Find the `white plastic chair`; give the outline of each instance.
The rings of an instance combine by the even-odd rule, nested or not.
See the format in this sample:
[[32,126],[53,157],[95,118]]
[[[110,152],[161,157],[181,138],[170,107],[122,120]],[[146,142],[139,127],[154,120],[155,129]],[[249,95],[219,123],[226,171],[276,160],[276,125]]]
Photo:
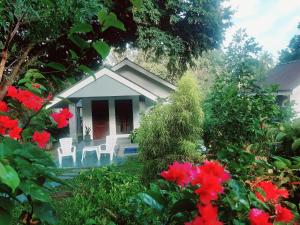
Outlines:
[[59,138],[60,146],[57,150],[58,152],[58,156],[60,167],[62,164],[62,158],[66,156],[72,156],[74,165],[76,162],[76,146],[72,145],[72,138],[61,138],[60,140]]
[[113,158],[113,155],[115,155],[115,151],[114,150],[116,145],[117,137],[117,136],[113,135],[115,136],[106,136],[106,143],[104,144],[99,145],[98,148],[97,155],[98,153],[98,159],[102,158],[101,157],[101,154],[109,154],[110,156],[110,160],[114,159]]

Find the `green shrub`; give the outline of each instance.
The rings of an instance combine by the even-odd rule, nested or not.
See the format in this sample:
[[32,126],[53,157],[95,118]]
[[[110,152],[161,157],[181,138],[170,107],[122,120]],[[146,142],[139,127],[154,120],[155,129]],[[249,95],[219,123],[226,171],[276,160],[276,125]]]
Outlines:
[[152,111],[144,116],[141,122],[137,137],[139,144],[139,148],[141,151],[141,158],[144,166],[143,171],[143,181],[147,182],[156,178],[158,173],[167,167],[167,165],[175,160],[180,161],[187,161],[198,162],[202,160],[202,156],[197,150],[197,144],[201,138],[203,114],[201,107],[202,98],[196,81],[192,76],[186,75],[179,81],[177,89],[170,98],[170,102],[163,104],[159,104],[152,109]]
[[58,215],[59,224],[66,225],[73,224],[71,225],[92,224],[134,224],[130,215],[126,209],[131,207],[128,202],[129,198],[144,189],[140,182],[138,177],[130,175],[127,173],[117,172],[110,169],[112,168],[101,168],[99,169],[92,169],[84,172],[77,177],[72,181],[74,188],[72,191],[72,197],[57,201],[55,203]]

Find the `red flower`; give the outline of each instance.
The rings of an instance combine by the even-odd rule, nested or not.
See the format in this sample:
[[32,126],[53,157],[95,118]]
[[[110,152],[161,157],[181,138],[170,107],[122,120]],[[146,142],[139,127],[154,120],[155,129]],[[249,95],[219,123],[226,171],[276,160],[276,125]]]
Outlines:
[[192,178],[192,174],[193,168],[192,164],[187,162],[185,163],[180,163],[175,161],[172,165],[170,165],[167,171],[163,171],[161,174],[161,175],[165,180],[172,181],[177,183],[177,185],[182,186],[182,187],[186,185],[190,182]]
[[32,137],[32,140],[37,143],[40,148],[45,148],[50,138],[50,133],[49,133],[46,131],[44,131],[40,133],[37,131],[35,131]]
[[201,203],[206,204],[210,203],[211,201],[219,199],[218,198],[218,194],[222,193],[223,191],[224,190],[219,178],[214,176],[210,174],[205,174],[201,172],[200,172],[196,178],[192,181],[192,185],[200,185],[200,187],[196,190],[195,191],[196,194],[199,195],[199,200],[200,198]]
[[230,175],[219,162],[215,161],[210,161],[206,160],[203,165],[199,167],[202,173],[206,174],[210,174],[216,177],[221,181],[219,182],[225,182],[229,180],[230,179]]
[[218,213],[217,208],[210,204],[206,204],[208,205],[198,205],[198,208],[200,215],[196,216],[193,221],[184,224],[187,225],[222,225],[223,223],[218,220]]
[[257,192],[255,193],[258,199],[264,202],[269,201],[273,203],[277,203],[278,202],[280,197],[287,198],[289,195],[287,190],[283,188],[281,189],[280,189],[270,181],[262,181],[257,184],[256,183],[256,187],[261,189],[265,194],[265,196],[262,196],[261,193]]
[[249,215],[249,219],[251,223],[251,225],[271,225],[273,224],[269,222],[269,218],[270,218],[269,214],[259,209],[253,208],[252,210],[251,208]]
[[286,208],[281,206],[282,205],[276,204],[275,207],[276,216],[275,221],[280,222],[290,222],[294,217],[294,216],[289,209]]
[[27,90],[16,89],[15,87],[11,86],[8,87],[7,96],[8,96],[18,101],[27,108],[35,111],[39,111],[43,105],[44,103],[44,99],[38,96]]
[[20,139],[20,134],[22,130],[22,128],[16,127],[12,129],[8,132],[8,133],[10,137],[10,138],[15,139]]
[[13,86],[9,86],[7,90],[7,95],[8,97],[17,98],[18,96],[18,90]]
[[63,108],[59,113],[56,112],[51,114],[51,116],[57,124],[57,128],[62,128],[67,126],[69,121],[68,121],[73,115],[67,108]]
[[0,101],[0,111],[5,112],[7,112],[8,111],[8,107],[6,103],[4,101]]

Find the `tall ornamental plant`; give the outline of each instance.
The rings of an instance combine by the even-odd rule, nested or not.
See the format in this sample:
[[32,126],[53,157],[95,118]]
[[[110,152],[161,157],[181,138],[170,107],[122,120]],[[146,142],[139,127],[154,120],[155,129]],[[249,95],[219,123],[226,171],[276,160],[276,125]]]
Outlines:
[[144,165],[142,178],[147,182],[157,177],[160,171],[166,168],[166,166],[175,160],[182,161],[187,160],[197,162],[202,161],[202,156],[197,150],[197,145],[201,137],[202,129],[203,113],[201,107],[202,98],[200,92],[197,82],[191,75],[184,75],[178,83],[176,91],[171,96],[169,100],[163,104],[159,104],[153,108],[151,112],[144,116],[137,134],[137,138],[141,152],[141,159]]
[[45,87],[37,81],[44,78],[40,73],[31,71],[31,75],[29,79],[21,83],[19,87],[11,86],[8,87],[5,100],[0,101],[0,201],[0,224],[10,224],[13,210],[17,207],[24,205],[24,210],[19,217],[21,224],[35,224],[40,221],[50,224],[55,224],[55,219],[54,212],[51,203],[51,190],[50,181],[62,182],[56,176],[52,169],[55,165],[50,156],[42,149],[46,148],[52,135],[48,132],[53,127],[61,128],[66,127],[72,115],[67,108],[62,109],[58,112],[53,113],[49,110],[46,110],[45,107],[52,97],[47,91]]

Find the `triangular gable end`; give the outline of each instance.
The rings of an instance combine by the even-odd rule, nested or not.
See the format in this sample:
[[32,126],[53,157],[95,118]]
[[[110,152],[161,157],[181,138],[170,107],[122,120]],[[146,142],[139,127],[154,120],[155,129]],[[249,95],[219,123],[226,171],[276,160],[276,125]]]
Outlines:
[[[114,83],[116,86],[123,85],[122,92],[127,91],[131,91],[131,93],[135,95],[139,94],[144,96],[154,101],[159,97],[141,87],[110,70],[106,68],[103,68],[95,74],[95,77],[90,76],[77,83],[66,90],[57,95],[53,100],[50,105],[47,106],[47,108],[53,107],[55,105],[59,103],[62,99],[69,98],[75,98],[80,93],[82,94],[80,90],[82,90],[89,85],[90,85],[94,82],[95,82],[100,78],[104,76],[107,78],[104,78],[106,82],[110,82],[114,79],[114,82],[118,82],[120,84]],[[98,89],[97,92],[99,91]],[[92,96],[95,97],[97,96]]]

